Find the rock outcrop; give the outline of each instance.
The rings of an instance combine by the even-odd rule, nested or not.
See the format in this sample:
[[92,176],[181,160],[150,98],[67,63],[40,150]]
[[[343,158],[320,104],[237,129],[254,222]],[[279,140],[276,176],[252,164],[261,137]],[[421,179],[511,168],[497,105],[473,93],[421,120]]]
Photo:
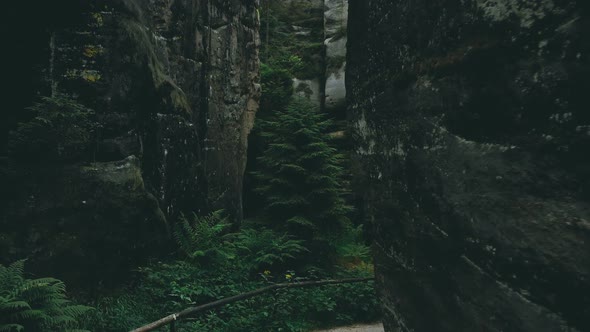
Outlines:
[[587,93],[590,89],[590,7],[586,1],[473,0],[421,1],[359,0],[350,2],[347,89],[350,113],[355,131],[356,153],[363,166],[365,213],[374,226],[377,280],[384,306],[386,331],[420,332],[495,331],[590,331],[590,113]]
[[[32,251],[38,267],[55,265],[64,279],[89,282],[105,280],[158,251],[170,225],[182,213],[202,213],[223,207],[237,223],[241,220],[242,178],[246,161],[247,139],[258,105],[259,89],[258,34],[259,20],[256,1],[192,0],[104,0],[93,2],[69,1],[29,5],[14,3],[15,22],[30,22],[32,33],[17,32],[11,45],[16,53],[10,79],[22,83],[9,100],[12,109],[2,115],[0,174],[5,198],[0,206],[2,260],[10,261]],[[98,127],[90,156],[50,162],[33,156],[17,157],[10,153],[11,137],[9,133],[17,128],[17,123],[32,121],[23,108],[32,104],[38,95],[54,96],[68,94],[78,103],[93,110]],[[95,231],[104,235],[102,243],[87,242],[85,235]],[[39,238],[44,236],[53,237],[56,229],[60,230],[59,238],[78,243],[73,250],[61,240]],[[103,266],[98,273],[82,266]],[[95,233],[91,239],[102,238]]]
[[326,111],[339,114],[345,114],[346,104],[345,72],[346,64],[347,23],[348,21],[348,0],[324,0],[324,31],[325,39],[324,43],[326,48],[325,61],[326,65],[324,93],[325,99],[325,107]]

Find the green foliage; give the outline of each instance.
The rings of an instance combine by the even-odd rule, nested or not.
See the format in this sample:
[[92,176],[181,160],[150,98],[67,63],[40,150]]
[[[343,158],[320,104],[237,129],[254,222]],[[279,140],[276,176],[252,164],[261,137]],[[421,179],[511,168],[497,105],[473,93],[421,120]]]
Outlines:
[[371,261],[371,255],[370,248],[364,243],[363,234],[363,225],[359,225],[355,227],[349,225],[341,238],[338,240],[336,248],[337,254],[341,263],[355,266],[362,263],[366,263]]
[[308,251],[302,244],[302,241],[291,239],[287,234],[280,234],[265,228],[252,229],[244,228],[238,233],[232,234],[232,247],[236,249],[237,256],[239,257],[245,271],[250,273],[276,267],[284,267],[286,263],[294,260],[301,254]]
[[324,119],[322,115],[316,111],[311,103],[301,97],[293,100],[285,110],[278,110],[270,117],[257,122],[260,135],[266,142],[266,147],[261,156],[257,158],[257,171],[253,172],[256,183],[255,190],[264,201],[263,218],[268,226],[277,231],[285,231],[299,239],[305,240],[315,254],[333,252],[333,245],[350,223],[346,215],[352,210],[342,199],[343,188],[342,184],[343,170],[341,166],[342,157],[330,143],[328,132],[331,122]]
[[[187,259],[156,263],[140,269],[141,278],[137,286],[118,295],[102,298],[96,303],[97,313],[86,323],[101,331],[127,331],[188,307],[203,304],[263,287],[270,283],[305,280],[288,270],[289,262],[306,251],[301,242],[255,224],[246,224],[238,233],[222,234],[226,228],[224,219],[219,212],[208,216],[183,219],[178,238]],[[363,284],[326,286],[319,289],[303,289],[282,290],[234,303],[178,323],[178,331],[307,331],[315,327],[374,320],[379,316],[372,283]],[[336,277],[362,277],[371,275],[372,271],[365,265],[357,265],[355,269],[341,270]],[[309,272],[308,276],[314,279],[327,276]],[[207,264],[203,264],[204,257],[208,257]]]
[[163,313],[158,311],[162,309],[161,306],[153,304],[147,294],[143,294],[138,292],[134,292],[131,294],[124,293],[102,297],[100,300],[93,304],[96,309],[90,312],[82,322],[84,327],[93,331],[129,331],[145,324],[146,323],[156,319]]
[[[281,290],[248,299],[222,307],[214,311],[206,312],[177,324],[179,331],[205,331],[216,332],[239,331],[308,331],[314,328],[347,324],[355,322],[368,322],[378,319],[379,311],[374,292],[374,284],[364,283],[322,286],[318,288],[306,288]],[[175,261],[168,263],[158,263],[142,270],[143,277],[139,286],[132,291],[128,290],[124,295],[102,299],[97,306],[98,315],[92,322],[96,330],[105,331],[127,331],[188,307],[206,303],[266,286],[271,282],[286,282],[285,272],[279,273],[267,271],[254,278],[242,274],[240,266],[215,268],[222,265],[215,265],[205,269],[187,261]],[[340,272],[337,277],[361,277],[371,275],[369,270]],[[305,278],[294,278],[293,282]]]
[[261,97],[261,116],[264,116],[270,112],[275,110],[284,108],[293,94],[293,88],[292,77],[288,70],[284,69],[278,69],[261,63],[261,84],[263,93]]
[[197,264],[208,265],[215,263],[217,267],[231,265],[234,270],[247,274],[265,268],[270,268],[287,262],[294,259],[300,254],[308,250],[302,246],[302,241],[294,240],[285,234],[280,234],[268,229],[254,225],[256,228],[243,227],[239,232],[226,234],[229,224],[221,211],[217,211],[206,216],[193,215],[191,221],[182,216],[178,227],[175,233],[175,237],[180,248],[184,255]]
[[190,220],[183,215],[181,216],[179,225],[174,233],[175,238],[182,252],[189,258],[205,263],[209,260],[218,258],[219,256],[227,260],[233,258],[229,250],[223,248],[224,241],[222,235],[230,225],[226,218],[222,217],[223,211],[220,210],[206,216],[197,216],[195,213]]
[[[286,316],[293,315],[296,317],[304,317],[303,321],[311,323],[317,327],[323,327],[344,325],[355,323],[376,321],[379,317],[379,313],[378,304],[374,292],[374,286],[372,282],[365,283],[334,285],[327,286],[310,289],[296,289],[279,292],[276,301],[277,310],[279,310],[281,316]],[[365,276],[361,273],[357,273],[343,272],[340,276],[344,278],[352,276]]]
[[18,128],[10,133],[8,144],[9,153],[17,159],[25,161],[63,161],[88,159],[92,150],[92,144],[96,139],[96,132],[99,125],[94,120],[94,112],[65,95],[59,95],[52,97],[43,97],[40,102],[35,104],[27,110],[31,115],[30,121],[19,123]]
[[86,306],[76,305],[67,299],[65,291],[65,284],[58,279],[50,278],[28,279],[24,278],[24,261],[20,260],[7,267],[0,265],[0,331],[76,331],[79,326],[78,319],[86,313],[92,308]]
[[[291,76],[301,79],[311,79],[323,77],[322,55],[324,50],[323,41],[324,37],[323,30],[323,8],[319,6],[314,6],[309,3],[295,2],[288,4],[276,1],[269,6],[262,6],[261,21],[261,36],[266,37],[268,28],[269,44],[263,43],[261,55],[262,61],[271,67],[288,71]],[[309,30],[309,35],[303,36],[296,36],[293,30],[293,26],[299,26]]]

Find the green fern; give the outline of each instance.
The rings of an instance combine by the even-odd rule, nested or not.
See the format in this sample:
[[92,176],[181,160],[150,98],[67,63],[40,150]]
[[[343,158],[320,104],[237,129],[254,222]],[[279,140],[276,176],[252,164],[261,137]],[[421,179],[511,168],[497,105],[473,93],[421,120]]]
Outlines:
[[14,263],[7,267],[0,265],[0,332],[29,331],[61,331],[74,330],[78,328],[78,319],[93,308],[85,306],[76,305],[67,299],[65,291],[65,284],[60,280],[53,278],[25,279],[24,274],[24,259]]
[[[218,267],[224,265],[238,264],[249,272],[253,272],[292,260],[308,251],[303,245],[303,241],[293,239],[287,234],[280,234],[264,227],[251,228],[245,227],[236,233],[227,233],[229,225],[221,210],[206,216],[197,216],[193,214],[192,218],[181,217],[174,234],[175,238],[182,253],[197,263],[206,263],[213,264]],[[239,257],[239,261],[234,258]]]
[[303,241],[293,239],[289,236],[285,234],[279,234],[271,230],[264,228],[259,228],[255,229],[249,228],[243,228],[239,233],[231,234],[226,237],[232,241],[228,242],[235,248],[240,259],[251,272],[258,271],[294,260],[302,254],[309,251],[303,245]]
[[224,248],[223,241],[223,233],[225,233],[229,226],[227,219],[223,217],[223,211],[219,210],[209,215],[203,216],[198,216],[194,213],[191,219],[187,219],[183,214],[174,232],[175,239],[180,249],[187,257],[200,261],[208,259],[223,258],[228,259],[232,257],[232,253]]
[[24,331],[24,326],[17,324],[7,324],[3,325],[0,325],[0,332],[9,332],[20,331]]

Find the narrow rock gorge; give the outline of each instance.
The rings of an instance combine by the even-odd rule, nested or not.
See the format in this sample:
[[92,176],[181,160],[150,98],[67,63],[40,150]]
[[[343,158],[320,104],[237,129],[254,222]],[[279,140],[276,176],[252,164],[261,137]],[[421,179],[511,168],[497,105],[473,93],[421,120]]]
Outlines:
[[587,93],[590,89],[590,7],[586,1],[471,0],[421,1],[358,0],[350,2],[347,81],[348,106],[354,129],[355,150],[362,167],[367,218],[374,226],[377,281],[384,310],[386,331],[446,332],[467,331],[590,331],[590,116]]
[[[385,332],[590,332],[590,40],[590,2],[584,0],[65,0],[47,1],[10,1],[3,7],[6,13],[4,110],[0,114],[0,331],[127,331],[156,323],[184,331],[311,331],[356,324],[374,324],[382,315]],[[219,302],[230,304],[201,314],[186,309]]]

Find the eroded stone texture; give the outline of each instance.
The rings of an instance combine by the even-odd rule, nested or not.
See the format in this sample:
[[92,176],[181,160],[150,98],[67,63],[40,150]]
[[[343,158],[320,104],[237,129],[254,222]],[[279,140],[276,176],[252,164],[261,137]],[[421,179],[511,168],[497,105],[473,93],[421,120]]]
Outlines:
[[347,89],[349,108],[355,130],[356,151],[362,164],[367,217],[374,225],[377,277],[384,306],[386,331],[590,331],[590,115],[587,96],[590,89],[590,38],[590,7],[586,1],[523,1],[509,0],[417,1],[359,0],[350,2]]
[[[49,164],[39,169],[46,161],[40,160],[27,164],[9,157],[0,159],[0,178],[9,182],[1,191],[9,198],[0,205],[2,229],[20,229],[14,236],[24,241],[7,244],[0,237],[0,250],[9,247],[17,248],[2,260],[13,260],[31,252],[50,252],[50,257],[33,256],[62,264],[71,256],[58,254],[52,244],[32,239],[36,223],[42,223],[48,235],[63,224],[64,236],[81,239],[80,229],[101,223],[108,232],[102,245],[113,250],[104,250],[97,244],[82,243],[81,255],[73,255],[89,266],[105,264],[103,271],[87,270],[91,283],[104,277],[101,273],[119,275],[131,262],[126,256],[130,251],[144,253],[144,257],[158,250],[145,251],[138,243],[149,243],[157,249],[158,239],[166,238],[166,228],[182,213],[206,213],[212,209],[224,208],[237,223],[241,218],[241,185],[246,160],[247,136],[253,124],[259,96],[258,75],[259,20],[255,1],[193,0],[102,0],[90,2],[66,1],[55,4],[16,6],[16,20],[29,22],[33,31],[39,31],[34,40],[15,38],[14,50],[37,54],[31,63],[15,59],[14,67],[29,68],[30,79],[45,83],[26,85],[28,100],[9,100],[15,104],[30,105],[34,95],[53,95],[63,93],[73,96],[78,102],[94,110],[101,126],[92,158],[60,164]],[[115,186],[99,179],[110,176],[112,163],[123,163],[130,157],[133,161],[135,184]],[[4,154],[6,131],[16,128],[16,122],[27,120],[21,108],[14,108],[4,119],[0,154]],[[77,191],[93,197],[85,203],[71,202]],[[70,270],[61,267],[59,272],[65,275],[76,269],[77,260],[72,260]],[[111,243],[112,238],[136,237],[134,241]],[[95,173],[83,172],[84,176],[75,175],[88,167],[97,168]],[[46,174],[54,174],[49,181],[40,181]],[[80,228],[65,226],[79,222]],[[17,228],[17,224],[26,224],[32,227]]]
[[246,165],[248,136],[253,126],[260,96],[258,51],[260,44],[258,33],[259,19],[254,8],[254,1],[235,1],[229,6],[226,1],[217,1],[210,14],[213,21],[210,39],[209,72],[208,82],[210,86],[208,110],[207,141],[206,145],[207,155],[207,176],[209,188],[209,197],[214,209],[230,209],[236,223],[242,220],[242,198],[243,176]]
[[324,30],[326,51],[325,96],[325,107],[328,112],[344,113],[346,108],[346,96],[345,79],[346,57],[347,30],[348,12],[348,0],[324,0]]

